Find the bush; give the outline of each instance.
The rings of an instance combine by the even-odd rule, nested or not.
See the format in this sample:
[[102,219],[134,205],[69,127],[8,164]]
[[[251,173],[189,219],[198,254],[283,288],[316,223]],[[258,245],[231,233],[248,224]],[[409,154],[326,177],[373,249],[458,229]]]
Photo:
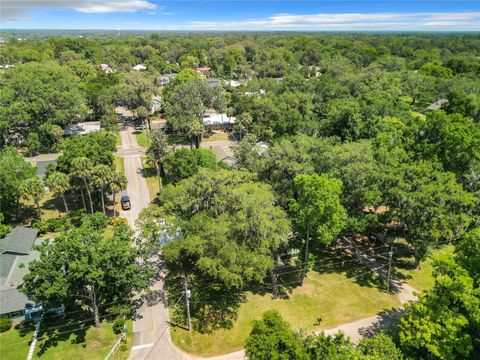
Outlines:
[[125,324],[125,320],[121,318],[117,318],[112,325],[112,328],[115,334],[120,334],[123,330],[123,328]]
[[128,225],[128,222],[126,218],[120,217],[116,217],[118,218],[111,218],[110,221],[110,225],[115,226],[124,225]]
[[5,332],[11,329],[12,325],[12,321],[10,318],[6,317],[2,317],[1,319],[0,317],[0,332]]
[[32,227],[38,230],[38,234],[41,235],[46,234],[44,233],[48,232],[48,223],[42,220],[38,220],[38,221],[33,222]]

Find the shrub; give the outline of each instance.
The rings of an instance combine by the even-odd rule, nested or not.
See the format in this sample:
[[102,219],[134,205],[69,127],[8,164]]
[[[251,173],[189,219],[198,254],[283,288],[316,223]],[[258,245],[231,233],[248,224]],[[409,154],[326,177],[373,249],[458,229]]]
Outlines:
[[115,334],[120,334],[123,330],[123,328],[125,324],[125,320],[121,318],[116,318],[112,325],[112,328]]
[[128,225],[128,222],[126,218],[120,217],[116,217],[118,218],[111,218],[110,223],[113,226],[124,225]]
[[12,324],[12,320],[10,318],[6,317],[2,317],[1,319],[0,317],[0,332],[5,332],[11,329]]

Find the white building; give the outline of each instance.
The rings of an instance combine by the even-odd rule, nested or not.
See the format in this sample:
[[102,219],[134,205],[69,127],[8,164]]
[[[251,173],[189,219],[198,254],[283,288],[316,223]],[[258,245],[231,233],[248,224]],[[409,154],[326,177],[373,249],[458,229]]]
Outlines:
[[241,85],[241,83],[237,81],[233,80],[228,80],[227,82],[226,80],[226,85],[230,86],[231,87],[237,87]]
[[134,66],[133,69],[133,70],[138,71],[143,71],[147,70],[147,67],[145,65],[141,64],[138,64]]
[[96,132],[100,131],[100,124],[99,120],[94,122],[89,122],[79,123],[67,126],[64,131],[64,136],[82,135],[85,134],[92,132]]
[[206,114],[203,119],[203,122],[204,126],[213,128],[230,127],[236,122],[236,118],[232,116],[228,116],[227,114]]

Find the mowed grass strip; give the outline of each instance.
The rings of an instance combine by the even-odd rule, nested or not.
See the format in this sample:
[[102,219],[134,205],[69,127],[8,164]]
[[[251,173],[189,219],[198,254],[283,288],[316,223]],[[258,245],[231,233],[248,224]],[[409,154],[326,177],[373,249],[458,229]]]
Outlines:
[[[363,286],[357,283],[355,278],[351,279],[344,273],[321,273],[310,271],[303,287],[296,287],[288,294],[288,298],[280,299],[272,299],[271,293],[261,294],[247,293],[247,302],[241,305],[238,314],[238,318],[231,330],[221,330],[211,334],[190,333],[180,328],[173,328],[171,333],[174,343],[186,352],[201,356],[213,356],[229,353],[242,349],[251,329],[252,321],[260,319],[263,313],[270,309],[275,309],[296,329],[319,330],[354,321],[400,305],[399,301],[394,295],[381,291],[375,287]],[[315,326],[318,317],[322,319],[320,326]]]
[[136,137],[137,143],[140,146],[146,148],[150,146],[150,139],[149,139],[147,134],[147,130],[143,130],[145,131],[135,131],[134,133]]
[[[35,350],[34,359],[56,360],[71,359],[89,360],[104,359],[119,337],[120,335],[114,334],[111,324],[105,322],[97,329],[92,326],[80,330],[78,325],[67,326],[60,328],[56,331],[44,332],[41,331]],[[29,350],[29,344],[33,334],[33,326],[27,331],[20,331],[16,329],[0,334],[0,358],[12,360],[25,360]],[[126,322],[129,330],[127,336],[127,340],[123,348],[118,348],[114,355],[111,359],[118,360],[123,360],[128,359],[133,340],[132,325],[132,320]],[[47,327],[52,325],[48,324]]]

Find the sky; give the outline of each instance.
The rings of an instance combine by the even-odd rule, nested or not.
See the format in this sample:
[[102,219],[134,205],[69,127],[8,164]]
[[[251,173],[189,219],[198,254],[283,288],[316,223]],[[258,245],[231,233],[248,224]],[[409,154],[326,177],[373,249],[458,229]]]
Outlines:
[[243,30],[248,31],[480,31],[480,0],[454,1],[437,0],[423,1],[374,0],[286,1],[250,1],[228,0],[221,1],[199,0],[177,0],[173,1],[151,0],[0,0],[0,17],[1,29],[107,29],[142,30],[235,31]]

